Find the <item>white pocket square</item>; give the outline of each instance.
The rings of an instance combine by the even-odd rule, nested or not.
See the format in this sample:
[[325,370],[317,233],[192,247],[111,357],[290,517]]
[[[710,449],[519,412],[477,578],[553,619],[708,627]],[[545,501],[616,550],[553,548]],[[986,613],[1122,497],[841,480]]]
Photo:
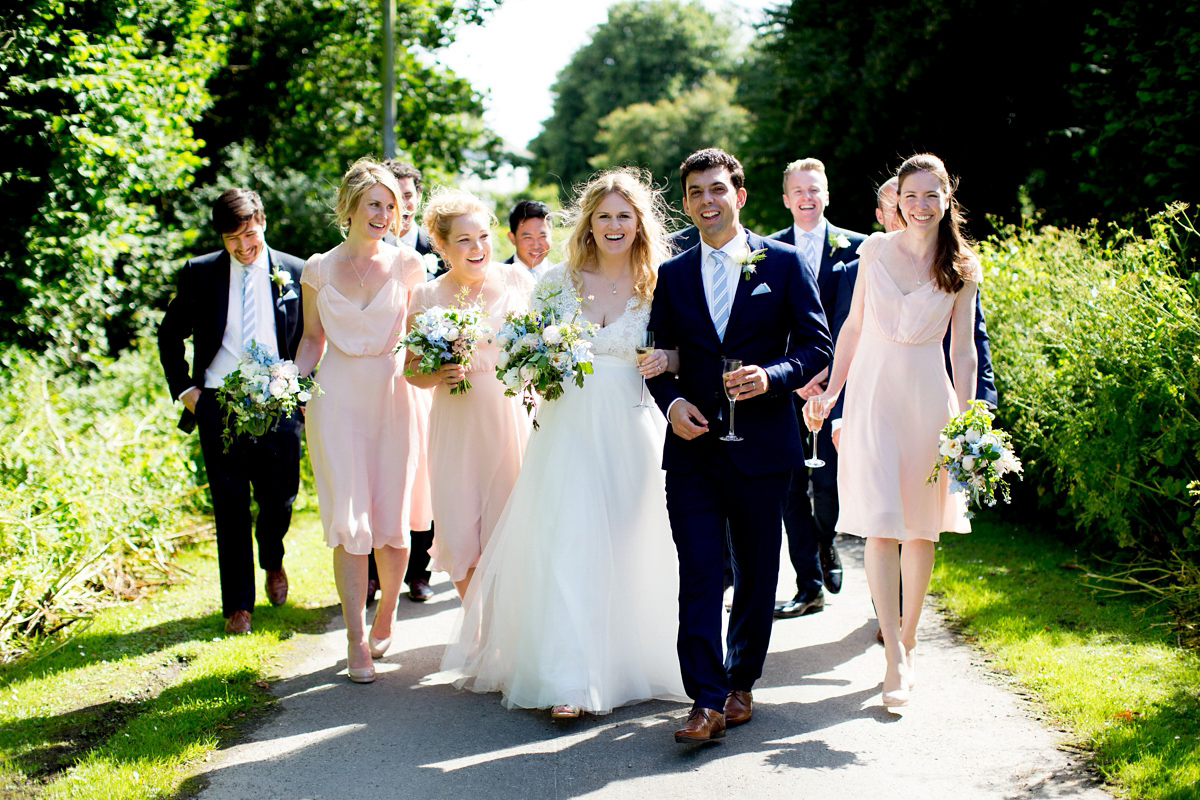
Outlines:
[[752,291],[751,296],[754,296],[762,294],[770,293],[771,290],[768,284],[764,283],[758,286]]
[[297,299],[299,297],[294,290],[290,290],[278,300],[280,302]]

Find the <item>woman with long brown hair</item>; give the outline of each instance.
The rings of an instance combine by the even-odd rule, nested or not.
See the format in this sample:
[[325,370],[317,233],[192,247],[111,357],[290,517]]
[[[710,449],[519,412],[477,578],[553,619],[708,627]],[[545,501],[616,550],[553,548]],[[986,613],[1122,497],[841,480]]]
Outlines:
[[677,568],[665,507],[663,474],[659,465],[666,422],[656,407],[638,405],[642,378],[667,370],[670,356],[659,349],[638,364],[636,351],[645,336],[658,263],[666,257],[659,196],[635,170],[616,170],[596,176],[580,192],[565,264],[548,271],[534,291],[535,305],[543,298],[565,317],[577,316],[593,324],[594,371],[580,387],[567,383],[562,398],[540,404],[540,429],[531,437],[522,471],[466,597],[462,616],[442,662],[450,679],[477,692],[502,691],[506,707],[549,708],[556,719],[607,713],[614,707],[651,699],[686,699],[675,652]]
[[[827,390],[806,403],[805,414],[811,428],[820,425],[845,385],[846,389],[839,455],[838,481],[840,509],[836,530],[866,538],[865,567],[884,642],[887,663],[881,699],[885,707],[906,705],[915,680],[916,629],[931,576],[937,542],[942,532],[969,533],[962,494],[951,494],[945,477],[929,485],[925,480],[938,455],[938,434],[952,416],[967,408],[976,387],[977,358],[973,340],[975,302],[982,269],[962,231],[963,218],[954,193],[955,185],[941,160],[927,153],[908,158],[897,172],[901,231],[870,236],[859,249],[861,262],[848,317],[841,330]],[[950,324],[953,385],[946,372],[941,341]],[[899,601],[901,576],[904,589],[903,610]]]

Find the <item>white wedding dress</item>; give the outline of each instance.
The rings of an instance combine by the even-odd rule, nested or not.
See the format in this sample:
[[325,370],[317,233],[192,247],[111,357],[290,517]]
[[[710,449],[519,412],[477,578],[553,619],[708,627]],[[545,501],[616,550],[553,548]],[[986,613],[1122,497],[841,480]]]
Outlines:
[[[665,505],[664,477],[660,464],[666,422],[657,407],[637,408],[641,387],[634,349],[649,320],[649,307],[637,308],[635,297],[622,316],[594,335],[594,370],[581,388],[568,384],[562,398],[541,404],[536,416],[541,427],[531,436],[517,484],[479,563],[436,680],[479,692],[502,691],[505,707],[541,708],[570,703],[596,715],[651,698],[686,701],[676,652],[678,567]],[[547,273],[534,292],[535,301],[548,288],[563,287],[566,271],[560,266]],[[553,303],[568,319],[579,300],[568,282]]]

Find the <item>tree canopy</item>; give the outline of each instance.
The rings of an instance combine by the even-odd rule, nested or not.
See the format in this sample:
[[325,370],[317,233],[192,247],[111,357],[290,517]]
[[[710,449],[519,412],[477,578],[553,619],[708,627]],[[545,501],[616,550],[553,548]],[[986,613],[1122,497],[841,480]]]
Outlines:
[[[553,113],[529,147],[535,156],[534,179],[558,184],[564,196],[573,184],[586,180],[596,168],[591,161],[605,150],[600,138],[602,121],[615,111],[641,103],[670,102],[699,87],[711,74],[727,75],[732,66],[730,49],[731,27],[700,6],[671,0],[633,0],[612,6],[606,22],[598,26],[590,41],[575,53],[552,87],[555,97]],[[632,119],[609,119],[607,142],[625,139],[618,129],[629,130]],[[639,120],[651,121],[652,116],[637,111]],[[600,163],[614,163],[611,152]]]

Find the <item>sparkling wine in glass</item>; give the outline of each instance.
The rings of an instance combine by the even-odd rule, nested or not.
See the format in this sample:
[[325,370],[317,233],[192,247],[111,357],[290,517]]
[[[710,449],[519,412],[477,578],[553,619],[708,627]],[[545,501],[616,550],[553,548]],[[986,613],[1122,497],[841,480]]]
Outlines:
[[722,385],[730,406],[730,424],[728,434],[719,439],[728,442],[743,441],[742,437],[736,435],[734,427],[734,421],[735,409],[738,392],[730,388],[725,379],[729,374],[742,368],[742,361],[735,359],[722,359]]
[[811,433],[812,441],[812,457],[805,460],[804,465],[810,468],[819,468],[825,466],[825,462],[818,457],[817,448],[818,434],[823,424],[823,418],[813,416],[808,414],[804,414],[805,422]]
[[[645,331],[641,338],[641,342],[636,348],[636,358],[639,365],[654,352],[654,337],[652,331]],[[646,380],[643,375],[641,382],[641,394],[639,403],[634,408],[645,408],[651,406],[645,401],[646,385]]]

